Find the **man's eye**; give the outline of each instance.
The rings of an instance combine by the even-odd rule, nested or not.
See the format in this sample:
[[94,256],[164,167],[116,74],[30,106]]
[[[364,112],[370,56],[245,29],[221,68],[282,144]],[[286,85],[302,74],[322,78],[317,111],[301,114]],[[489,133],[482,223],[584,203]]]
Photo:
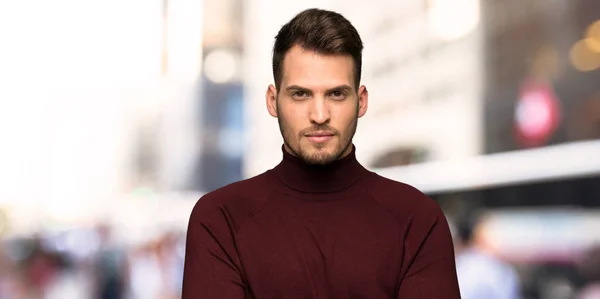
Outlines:
[[292,97],[297,98],[303,98],[307,96],[307,93],[304,91],[296,91],[292,93]]
[[330,94],[331,97],[337,100],[340,100],[345,98],[346,96],[344,92],[340,91],[332,91]]

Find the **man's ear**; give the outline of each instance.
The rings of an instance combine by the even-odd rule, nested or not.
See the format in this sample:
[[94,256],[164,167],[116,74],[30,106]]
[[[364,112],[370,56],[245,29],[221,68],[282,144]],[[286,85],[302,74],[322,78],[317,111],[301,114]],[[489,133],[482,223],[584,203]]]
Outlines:
[[369,96],[368,95],[368,90],[365,88],[367,87],[363,85],[359,88],[358,92],[358,96],[359,106],[358,116],[359,118],[363,116],[364,116],[367,111],[368,107],[368,100]]
[[277,91],[274,85],[273,86],[272,84],[268,86],[265,96],[267,109],[270,115],[274,117],[278,117],[277,109],[277,105],[276,100],[277,102]]

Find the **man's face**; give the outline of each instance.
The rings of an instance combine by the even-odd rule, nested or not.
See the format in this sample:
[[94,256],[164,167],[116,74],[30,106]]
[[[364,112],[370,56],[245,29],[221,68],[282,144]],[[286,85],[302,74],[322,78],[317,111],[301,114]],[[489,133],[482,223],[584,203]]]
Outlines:
[[283,64],[283,75],[280,88],[276,90],[271,84],[267,91],[267,107],[271,115],[277,118],[284,141],[285,150],[310,164],[325,165],[341,158],[351,152],[352,139],[356,130],[358,118],[363,116],[367,110],[368,94],[364,85],[357,89],[354,85],[354,63],[352,57],[348,55],[323,55],[294,45],[286,54]]

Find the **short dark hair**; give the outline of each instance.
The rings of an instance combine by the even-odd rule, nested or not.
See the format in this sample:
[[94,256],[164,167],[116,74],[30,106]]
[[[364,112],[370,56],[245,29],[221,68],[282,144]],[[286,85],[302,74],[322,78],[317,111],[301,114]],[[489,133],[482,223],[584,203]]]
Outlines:
[[312,8],[302,11],[282,27],[275,38],[272,63],[274,79],[276,88],[279,89],[282,80],[283,72],[283,62],[286,54],[293,46],[298,45],[307,50],[314,51],[321,54],[335,54],[350,55],[354,62],[354,78],[355,88],[359,87],[361,76],[361,71],[363,43],[355,27],[344,17],[340,14],[335,12],[321,9]]

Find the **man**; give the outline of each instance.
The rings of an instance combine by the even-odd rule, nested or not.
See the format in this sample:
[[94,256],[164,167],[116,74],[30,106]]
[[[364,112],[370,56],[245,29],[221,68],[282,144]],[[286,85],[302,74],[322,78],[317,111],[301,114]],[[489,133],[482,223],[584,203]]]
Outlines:
[[267,111],[278,120],[283,139],[281,163],[261,175],[226,186],[203,196],[193,209],[188,228],[182,298],[358,298],[459,299],[452,240],[446,219],[438,205],[411,186],[383,178],[361,166],[356,158],[352,141],[359,118],[367,112],[368,92],[364,85],[360,87],[362,40],[350,22],[338,13],[310,8],[297,15],[278,32],[273,51],[273,71],[275,84],[268,87],[266,93]]

